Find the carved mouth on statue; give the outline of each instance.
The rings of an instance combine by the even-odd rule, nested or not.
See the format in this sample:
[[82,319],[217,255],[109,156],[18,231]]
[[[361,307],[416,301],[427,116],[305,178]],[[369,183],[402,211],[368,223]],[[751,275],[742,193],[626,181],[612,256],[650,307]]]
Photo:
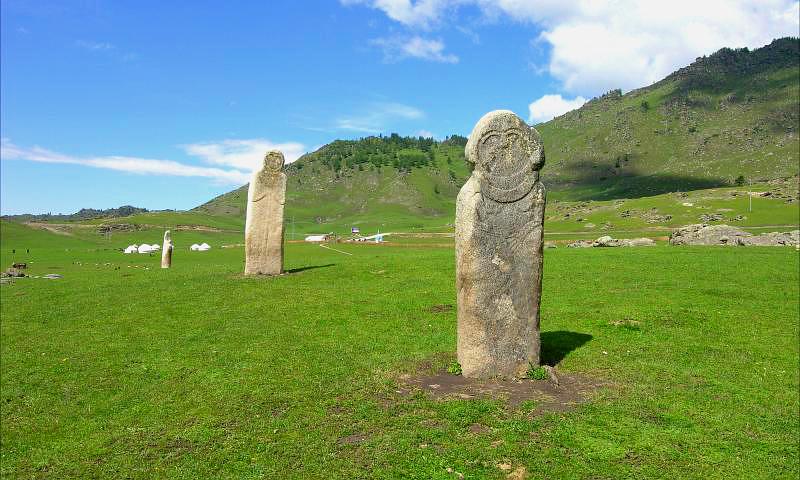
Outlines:
[[505,177],[499,176],[487,176],[482,179],[481,186],[481,192],[493,200],[503,203],[507,203],[516,201],[524,197],[530,192],[539,177],[528,171]]
[[266,197],[266,193],[263,194],[251,200],[251,202],[253,202],[254,203],[259,201]]

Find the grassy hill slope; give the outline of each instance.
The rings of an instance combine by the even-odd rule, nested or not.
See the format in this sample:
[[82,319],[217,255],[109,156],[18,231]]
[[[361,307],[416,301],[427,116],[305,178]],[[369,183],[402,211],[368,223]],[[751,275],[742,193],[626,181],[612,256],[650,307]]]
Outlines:
[[651,86],[623,95],[617,90],[589,102],[582,107],[537,127],[545,142],[548,163],[543,171],[543,180],[564,199],[592,199],[629,198],[673,191],[701,189],[732,184],[740,175],[747,179],[766,180],[798,174],[798,125],[800,121],[799,42],[797,38],[783,38],[755,51],[723,49],[708,57],[704,57]]
[[[469,174],[463,151],[466,138],[454,137],[443,142],[392,135],[388,137],[371,137],[354,141],[336,141],[300,158],[285,169],[288,177],[285,215],[288,223],[293,221],[298,231],[330,231],[330,223],[356,225],[373,231],[384,225],[391,225],[395,228],[445,227],[452,222],[456,195]],[[243,186],[194,209],[193,213],[243,218],[246,208],[247,186]]]

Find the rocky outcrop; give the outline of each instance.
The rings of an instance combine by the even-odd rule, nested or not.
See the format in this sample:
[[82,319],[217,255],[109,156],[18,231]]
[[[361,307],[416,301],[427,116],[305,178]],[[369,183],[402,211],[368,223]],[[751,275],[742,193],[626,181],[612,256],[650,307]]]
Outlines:
[[567,247],[570,248],[588,248],[593,246],[593,241],[589,240],[578,240],[576,241],[568,244]]
[[103,224],[98,227],[98,233],[103,235],[115,233],[120,232],[132,232],[142,230],[147,227],[137,224],[121,223],[118,224]]
[[796,230],[789,232],[771,232],[755,236],[741,237],[737,239],[738,245],[749,246],[796,246],[800,245],[800,230]]
[[800,229],[789,232],[773,232],[756,235],[728,225],[693,224],[679,228],[672,233],[669,240],[671,245],[717,245],[750,246],[795,246],[800,244]]
[[603,236],[592,242],[592,247],[623,247],[646,246],[652,246],[657,245],[655,241],[649,238],[619,239],[615,239],[610,236]]
[[570,248],[609,247],[627,247],[650,246],[655,246],[656,242],[649,238],[618,239],[605,235],[593,241],[589,240],[579,240],[567,245]]
[[7,277],[16,278],[20,278],[28,276],[21,269],[13,267],[9,267],[5,272],[0,273],[0,277],[6,278]]

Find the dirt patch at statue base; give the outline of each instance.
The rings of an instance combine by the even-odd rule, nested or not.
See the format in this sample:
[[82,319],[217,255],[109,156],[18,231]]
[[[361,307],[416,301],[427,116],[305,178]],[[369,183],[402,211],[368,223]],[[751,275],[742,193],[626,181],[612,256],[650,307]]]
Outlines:
[[436,400],[471,399],[505,400],[509,407],[515,408],[525,401],[535,401],[534,414],[567,411],[582,403],[588,402],[599,388],[613,386],[610,382],[603,381],[574,373],[556,372],[558,384],[551,380],[509,379],[472,379],[442,371],[433,374],[411,375],[402,375],[398,380],[399,388],[398,392],[402,395],[411,395],[420,390]]

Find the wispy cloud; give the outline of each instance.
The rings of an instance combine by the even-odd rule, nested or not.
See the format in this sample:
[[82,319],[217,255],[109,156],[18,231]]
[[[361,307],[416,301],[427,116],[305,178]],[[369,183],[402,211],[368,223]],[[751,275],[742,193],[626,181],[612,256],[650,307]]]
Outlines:
[[0,161],[19,160],[44,163],[69,164],[143,175],[156,175],[206,178],[224,184],[240,185],[248,182],[251,172],[260,166],[264,154],[267,150],[276,148],[282,150],[289,161],[293,161],[306,150],[300,143],[274,143],[263,139],[247,140],[226,140],[216,143],[201,143],[182,146],[187,153],[201,159],[207,163],[231,168],[222,168],[188,164],[169,160],[114,155],[82,157],[65,154],[37,146],[29,147],[22,147],[12,143],[8,138],[3,138],[0,148]]
[[75,43],[76,46],[90,51],[97,52],[101,52],[115,50],[116,46],[108,42],[98,42],[82,40],[77,40]]
[[128,52],[118,48],[115,44],[108,42],[103,42],[83,40],[78,40],[73,44],[79,48],[97,55],[105,55],[123,62],[132,62],[139,59],[139,54],[132,52]]
[[228,139],[217,142],[209,142],[189,144],[181,146],[189,155],[200,158],[210,164],[231,167],[248,171],[252,171],[260,167],[265,153],[269,150],[277,149],[283,152],[287,163],[291,163],[306,152],[306,148],[303,144],[295,142],[275,143],[265,139]]
[[335,129],[354,131],[364,133],[375,134],[383,132],[390,121],[399,119],[404,120],[411,120],[423,118],[425,115],[423,111],[411,106],[393,102],[379,102],[370,104],[363,112],[357,114],[340,117],[335,120]]
[[389,62],[395,62],[409,58],[413,58],[442,63],[458,63],[459,59],[456,55],[445,53],[445,45],[440,39],[426,39],[419,36],[406,37],[404,36],[393,36],[395,37],[376,38],[371,41],[372,45],[380,47],[383,51],[384,61]]
[[409,27],[428,28],[433,24],[438,22],[444,12],[452,5],[459,3],[457,0],[419,0],[415,2],[411,0],[339,0],[344,6],[355,5],[366,5],[372,8],[382,10],[388,17]]

